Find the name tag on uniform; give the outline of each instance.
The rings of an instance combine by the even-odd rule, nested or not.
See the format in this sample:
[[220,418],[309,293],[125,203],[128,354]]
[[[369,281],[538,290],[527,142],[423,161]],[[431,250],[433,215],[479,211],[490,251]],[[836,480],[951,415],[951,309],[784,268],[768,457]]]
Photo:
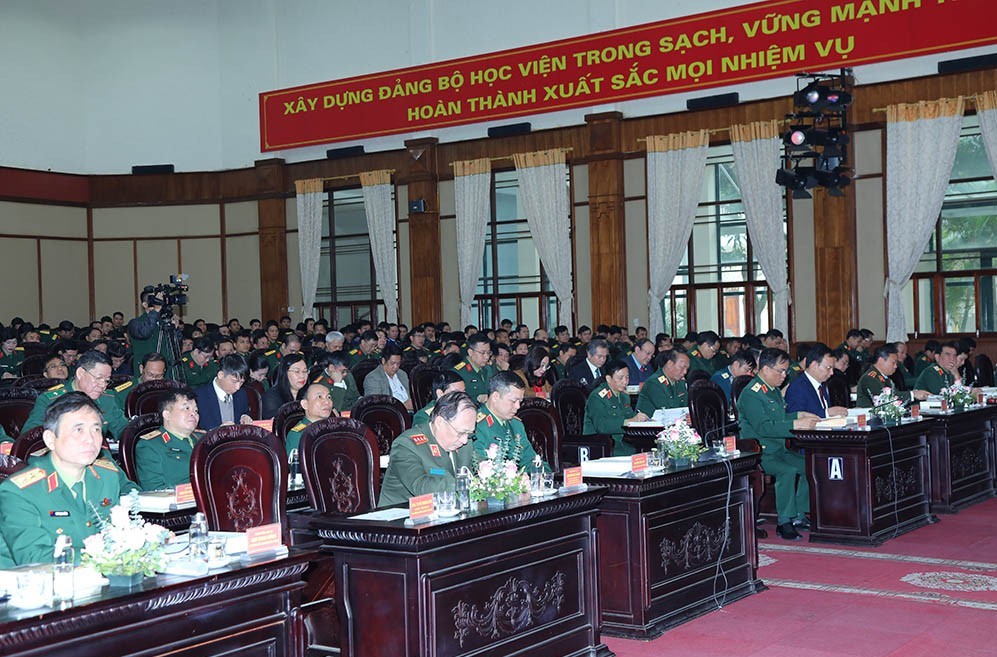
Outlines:
[[442,476],[446,475],[446,471],[444,469],[435,467],[430,469],[429,474],[432,476]]
[[70,512],[68,511],[49,511],[49,517],[70,517]]

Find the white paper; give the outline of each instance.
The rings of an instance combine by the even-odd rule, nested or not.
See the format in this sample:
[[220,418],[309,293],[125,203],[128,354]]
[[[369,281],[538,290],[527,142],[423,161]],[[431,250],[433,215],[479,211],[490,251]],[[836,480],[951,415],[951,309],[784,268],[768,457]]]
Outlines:
[[581,464],[583,477],[618,477],[627,475],[631,472],[632,466],[632,460],[630,456],[625,456],[621,457],[610,457],[594,460],[585,461]]
[[408,508],[391,508],[387,509],[377,510],[365,514],[357,515],[350,518],[352,520],[391,521],[408,517],[409,513]]
[[390,454],[386,454],[379,457],[379,465],[382,470],[387,468],[389,464],[390,460]]

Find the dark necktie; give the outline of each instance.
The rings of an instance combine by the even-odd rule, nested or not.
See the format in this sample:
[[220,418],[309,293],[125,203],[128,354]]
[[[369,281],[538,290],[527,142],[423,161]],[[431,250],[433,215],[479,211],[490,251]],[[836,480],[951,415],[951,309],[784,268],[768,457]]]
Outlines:
[[824,383],[819,386],[820,399],[822,404],[825,409],[828,408],[828,398]]

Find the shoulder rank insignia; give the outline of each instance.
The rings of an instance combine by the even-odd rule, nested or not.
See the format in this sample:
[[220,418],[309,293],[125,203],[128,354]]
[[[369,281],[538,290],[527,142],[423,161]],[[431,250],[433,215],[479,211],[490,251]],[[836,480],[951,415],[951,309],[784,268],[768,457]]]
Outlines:
[[934,365],[934,368],[936,372],[940,374],[944,374],[944,373],[943,369],[939,366],[938,365]]
[[297,424],[291,428],[291,431],[300,431],[304,429],[307,425],[302,422]]
[[476,422],[480,422],[486,418],[488,414],[483,412],[478,412],[476,418]]
[[[161,435],[158,429],[146,433],[141,435],[140,438],[142,440],[150,440],[158,437]],[[168,435],[165,431],[164,434]]]
[[872,378],[878,378],[877,373],[875,369],[870,369],[866,375]]
[[66,384],[58,384],[48,389],[47,392],[53,392],[58,391],[64,389],[65,385]]
[[730,374],[729,372],[725,372],[721,374],[721,378],[727,380],[725,379],[729,379],[731,375]]
[[697,350],[699,349],[695,349],[691,351],[689,355],[695,357],[700,357],[700,352]]
[[359,350],[355,348],[348,351],[349,355],[357,355],[359,352]]
[[58,485],[58,477],[57,473],[53,472],[46,478],[48,488],[48,492],[51,493],[57,489]]
[[762,388],[761,384],[756,382],[751,388],[752,392],[757,392]]
[[422,445],[428,443],[428,439],[425,434],[419,433],[421,434],[415,434],[411,436],[411,439],[415,445]]
[[435,444],[431,444],[430,446],[430,450],[433,456],[435,457],[439,457],[441,456],[441,452],[439,446]]
[[600,397],[605,398],[611,396],[611,392],[607,389],[603,389],[598,393]]
[[486,424],[490,427],[492,427],[494,423],[494,418],[490,414],[486,416],[485,420]]
[[118,467],[111,460],[103,458],[99,458],[93,462],[93,466],[113,471],[118,471]]
[[127,389],[133,385],[133,381],[127,381],[119,385],[114,388],[115,392],[121,392]]
[[270,356],[277,352],[273,349],[270,350],[264,353],[265,356]]
[[658,382],[667,384],[667,377],[664,375],[662,375],[658,377]]
[[16,486],[21,489],[25,488],[46,478],[45,471],[41,468],[35,467],[16,474],[9,477],[9,480]]

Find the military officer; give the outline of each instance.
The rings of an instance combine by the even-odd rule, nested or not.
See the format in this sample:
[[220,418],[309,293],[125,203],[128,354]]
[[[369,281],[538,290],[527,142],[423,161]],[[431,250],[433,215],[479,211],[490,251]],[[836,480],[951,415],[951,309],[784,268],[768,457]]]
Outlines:
[[155,380],[165,380],[166,364],[165,358],[157,352],[150,352],[144,356],[139,366],[139,375],[113,388],[113,394],[122,409],[127,408],[126,403],[128,397],[135,388],[142,383]]
[[141,436],[136,445],[135,453],[138,482],[143,490],[155,490],[172,489],[178,485],[190,482],[190,459],[194,445],[205,433],[197,429],[199,418],[195,394],[187,387],[168,391],[160,403],[160,411],[163,422],[162,426]]
[[629,370],[625,362],[613,361],[606,365],[604,379],[589,396],[585,408],[583,430],[583,435],[602,434],[612,435],[614,442],[614,455],[629,455],[637,452],[633,445],[623,442],[624,426],[631,421],[648,421],[648,416],[642,412],[635,412],[632,407],[626,389],[629,384]]
[[283,343],[269,349],[264,352],[264,356],[267,362],[269,373],[272,374],[277,368],[282,358],[293,353],[300,353],[301,349],[301,340],[296,334],[292,333],[286,336]]
[[48,453],[30,458],[28,468],[0,483],[0,534],[10,550],[14,563],[51,562],[53,546],[58,535],[69,535],[79,555],[85,538],[99,531],[99,519],[106,519],[112,506],[117,504],[120,497],[136,487],[109,458],[99,458],[103,440],[101,411],[91,398],[82,392],[72,392],[61,396],[48,406],[44,416],[44,440]]
[[847,350],[851,362],[855,362],[861,365],[865,363],[868,355],[860,348],[863,340],[862,331],[858,329],[850,329],[846,335],[846,340],[838,347]]
[[349,367],[351,368],[361,361],[367,359],[376,360],[380,360],[380,356],[378,352],[378,346],[379,338],[377,333],[372,330],[367,330],[362,333],[357,347],[347,352],[350,358]]
[[477,333],[468,338],[467,351],[467,358],[454,365],[454,371],[464,379],[467,393],[480,404],[489,396],[489,382],[492,372],[488,365],[492,352],[491,342],[484,333]]
[[403,358],[406,360],[417,360],[424,363],[427,363],[432,353],[425,346],[426,339],[425,330],[422,326],[417,326],[409,333],[410,344],[406,346],[403,352]]
[[898,370],[902,377],[906,388],[911,389],[916,381],[916,378],[912,371],[907,366],[908,351],[906,342],[900,341],[894,344],[897,350],[897,360]]
[[473,448],[467,443],[475,433],[476,404],[466,393],[455,391],[441,396],[430,415],[430,422],[415,427],[403,433],[392,443],[391,458],[381,486],[379,506],[386,506],[408,502],[409,498],[429,493],[454,490],[456,485],[456,477],[462,468],[472,468]]
[[925,345],[923,351],[919,352],[915,359],[914,378],[918,377],[926,369],[935,365],[936,356],[939,352],[941,348],[940,343],[936,340],[928,340]]
[[651,417],[659,408],[679,408],[688,406],[688,389],[684,378],[689,368],[690,359],[683,349],[677,347],[664,353],[664,362],[662,367],[648,378],[641,390],[635,409]]
[[818,418],[809,412],[788,413],[780,389],[789,367],[789,354],[779,349],[767,348],[760,354],[758,374],[740,395],[737,402],[742,438],[755,438],[762,446],[762,469],[775,477],[775,498],[778,520],[777,532],[784,540],[799,540],[801,536],[797,530],[810,528],[805,515],[809,508],[809,492],[803,455],[786,448],[785,443],[792,429],[811,429]]
[[438,399],[447,393],[455,391],[466,392],[466,386],[463,379],[455,372],[451,370],[445,370],[434,377],[431,388],[431,400],[421,409],[414,414],[412,422],[412,426],[428,423],[432,411]]
[[727,366],[714,373],[710,381],[719,386],[724,392],[727,398],[729,404],[732,403],[732,384],[735,377],[747,375],[754,375],[755,365],[754,358],[750,351],[745,350],[736,351]]
[[299,448],[301,434],[312,423],[328,418],[333,415],[340,416],[334,407],[330,389],[322,383],[312,383],[307,385],[299,391],[298,400],[305,413],[301,421],[289,430],[285,438],[285,447],[288,455]]
[[348,367],[349,358],[345,351],[340,350],[324,354],[321,361],[324,365],[322,371],[319,375],[312,378],[313,383],[322,383],[330,389],[334,407],[342,411],[350,411],[360,397],[359,389]]
[[105,391],[111,375],[111,366],[109,357],[100,351],[92,350],[84,353],[79,359],[73,380],[54,386],[38,396],[32,410],[22,428],[22,432],[42,425],[47,407],[56,399],[70,392],[77,391],[85,393],[100,409],[105,430],[116,438],[127,424],[127,420],[115,396]]
[[688,355],[690,363],[689,370],[701,370],[707,372],[711,377],[716,371],[712,360],[716,354],[719,348],[719,337],[715,331],[708,330],[697,334],[697,344]]
[[[484,458],[490,445],[494,443],[498,445],[500,454],[507,460],[515,460],[520,467],[528,467],[533,463],[537,454],[527,435],[524,425],[516,416],[525,394],[525,384],[519,376],[512,372],[499,372],[489,380],[489,392],[486,400],[477,416],[474,449],[479,458]],[[544,463],[545,470],[550,471],[549,465]]]
[[20,375],[20,366],[25,357],[24,352],[24,347],[18,346],[17,333],[13,328],[4,328],[0,334],[0,338],[2,338],[2,355],[0,355],[0,378],[18,378]]
[[193,389],[210,383],[217,374],[218,368],[213,359],[215,347],[211,338],[206,335],[195,339],[193,350],[182,359],[182,368],[185,374],[187,385]]
[[920,400],[927,399],[929,393],[924,390],[917,389],[910,391],[898,390],[890,379],[899,366],[898,355],[895,343],[886,343],[873,351],[873,364],[865,374],[861,376],[856,387],[856,407],[871,408],[875,406],[873,398],[880,394],[885,387],[890,387],[896,396],[905,401]]
[[942,345],[936,356],[936,363],[922,371],[915,382],[915,389],[927,391],[931,394],[940,394],[942,389],[953,385],[956,380],[954,373],[956,368],[957,352],[957,345],[953,342],[949,342]]

